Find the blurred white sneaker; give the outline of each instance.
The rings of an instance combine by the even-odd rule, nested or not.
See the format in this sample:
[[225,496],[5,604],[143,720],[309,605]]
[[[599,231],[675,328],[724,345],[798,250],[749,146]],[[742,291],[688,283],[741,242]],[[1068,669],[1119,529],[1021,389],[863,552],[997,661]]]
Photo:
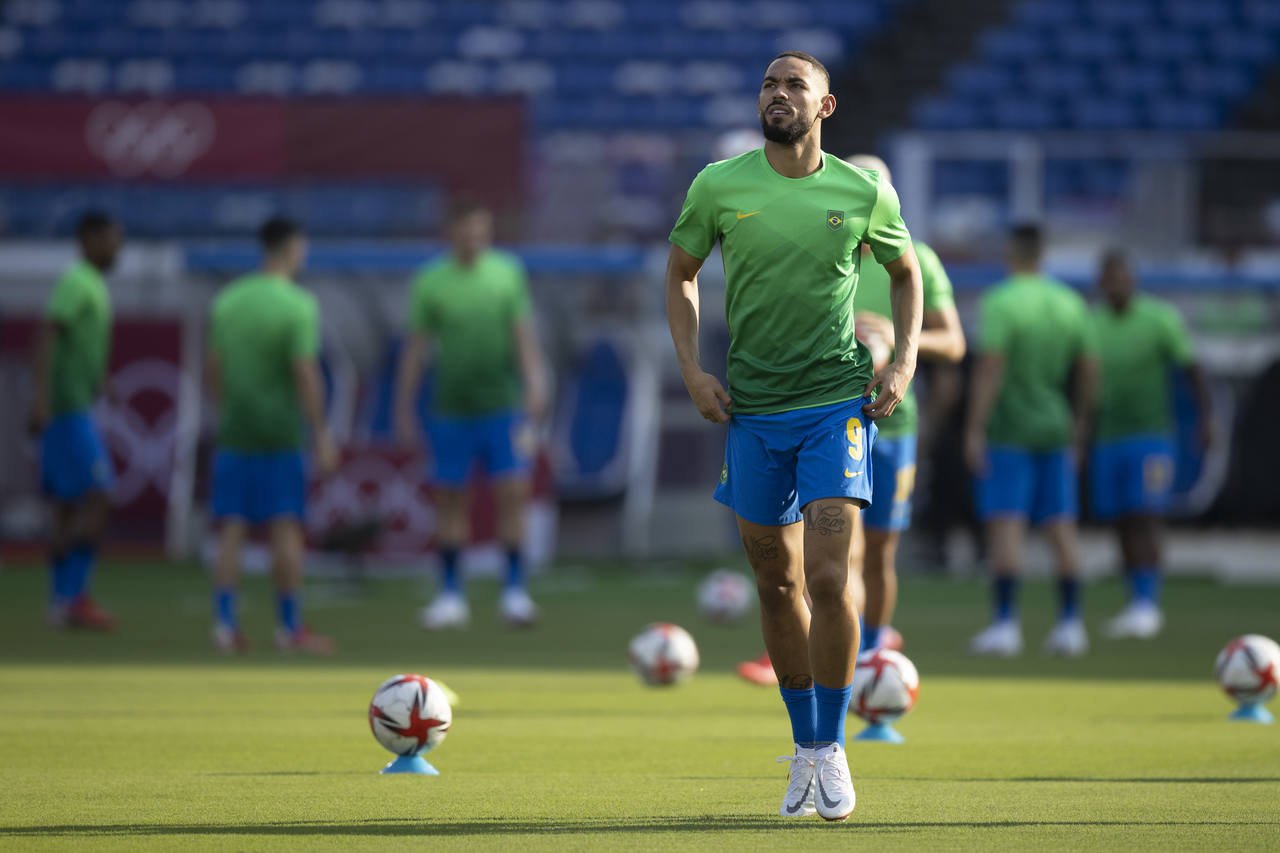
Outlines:
[[971,639],[969,646],[970,653],[974,655],[1009,658],[1021,654],[1023,646],[1023,639],[1019,622],[1014,619],[1003,619],[995,622]]
[[511,587],[503,591],[499,604],[500,615],[509,625],[517,627],[530,627],[538,621],[539,609],[523,587]]
[[790,762],[789,782],[787,790],[779,810],[780,817],[803,817],[813,815],[816,811],[814,789],[815,763],[813,749],[802,747],[796,744],[794,756],[779,756],[778,762]]
[[463,629],[469,626],[470,612],[468,601],[463,595],[453,592],[442,592],[421,612],[421,626],[427,630]]
[[1114,639],[1132,638],[1141,639],[1150,639],[1155,637],[1162,631],[1164,619],[1159,606],[1149,602],[1132,602],[1106,624],[1104,632],[1107,637]]
[[815,801],[815,807],[819,816],[828,821],[844,821],[851,815],[855,807],[856,797],[845,752],[837,742],[814,751]]
[[1050,632],[1045,641],[1043,649],[1046,654],[1054,656],[1069,657],[1081,657],[1088,651],[1088,637],[1083,621],[1079,619],[1060,620]]

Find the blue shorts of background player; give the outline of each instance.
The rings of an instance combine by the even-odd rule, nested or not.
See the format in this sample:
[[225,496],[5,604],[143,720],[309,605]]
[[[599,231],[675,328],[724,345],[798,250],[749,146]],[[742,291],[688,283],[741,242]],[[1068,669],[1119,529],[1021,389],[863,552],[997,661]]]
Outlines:
[[888,532],[901,532],[909,526],[911,515],[911,498],[915,483],[917,435],[911,434],[893,438],[877,437],[872,451],[874,503],[863,513],[863,523],[867,529]]
[[256,452],[221,449],[216,452],[213,467],[212,511],[215,519],[240,519],[250,524],[261,524],[280,518],[304,519],[307,487],[307,473],[303,453],[297,450],[265,452]]
[[96,425],[87,411],[61,415],[53,419],[43,433],[40,443],[42,489],[52,498],[61,503],[76,503],[92,492],[109,492],[114,481],[114,475],[109,454]]
[[983,521],[1000,517],[1023,517],[1036,524],[1063,519],[1073,519],[1079,514],[1075,467],[1070,450],[1066,448],[1040,451],[1009,447],[992,447],[988,449],[986,471],[977,480],[978,511]]
[[748,522],[772,527],[800,522],[803,508],[813,500],[842,497],[852,498],[865,508],[872,504],[873,451],[877,427],[861,413],[867,397],[849,401],[769,415],[734,415],[728,425],[724,467],[714,497]]
[[434,481],[441,485],[450,488],[461,488],[465,486],[474,468],[479,463],[492,479],[526,474],[529,466],[531,436],[526,435],[524,416],[516,412],[504,411],[495,414],[476,416],[436,416],[429,420],[427,427],[434,464]]
[[1167,511],[1174,480],[1174,460],[1172,444],[1168,437],[1159,435],[1141,435],[1100,442],[1092,449],[1090,469],[1090,494],[1092,511],[1099,520],[1112,520],[1121,516],[1138,514],[1161,515]]

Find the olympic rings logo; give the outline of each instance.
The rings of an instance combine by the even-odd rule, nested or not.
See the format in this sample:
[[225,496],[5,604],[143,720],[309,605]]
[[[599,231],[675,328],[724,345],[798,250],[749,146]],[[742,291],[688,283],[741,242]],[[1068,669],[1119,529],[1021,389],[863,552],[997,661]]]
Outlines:
[[216,132],[216,123],[212,112],[202,104],[188,101],[173,105],[155,101],[136,104],[110,101],[97,106],[88,117],[85,130],[86,142],[92,152],[108,164],[113,173],[125,177],[153,176],[169,178],[183,174],[191,164],[211,148]]
[[360,450],[345,460],[336,474],[319,485],[308,503],[308,526],[313,533],[325,531],[337,523],[355,523],[372,519],[385,525],[379,541],[378,551],[385,554],[420,554],[427,548],[435,527],[435,510],[424,489],[420,461],[412,457],[399,461],[372,450]]
[[[176,440],[177,404],[183,385],[192,383],[174,363],[160,359],[142,359],[128,364],[112,374],[112,383],[120,399],[118,405],[106,407],[101,420],[105,441],[112,450],[116,465],[113,499],[117,505],[128,505],[138,500],[151,487],[165,498],[169,496]],[[159,413],[150,418],[143,416],[144,405],[146,410]]]

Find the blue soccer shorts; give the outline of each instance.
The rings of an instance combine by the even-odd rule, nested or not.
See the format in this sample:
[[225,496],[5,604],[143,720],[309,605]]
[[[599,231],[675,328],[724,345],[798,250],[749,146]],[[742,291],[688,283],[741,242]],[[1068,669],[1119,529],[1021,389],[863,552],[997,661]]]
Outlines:
[[863,523],[867,529],[888,532],[904,531],[909,525],[911,516],[911,499],[915,484],[917,438],[915,433],[893,438],[877,437],[872,452],[873,472],[873,493],[875,500],[863,515]]
[[300,451],[254,452],[220,449],[215,454],[213,468],[212,514],[216,520],[239,519],[251,524],[259,524],[282,518],[305,519],[307,475],[304,457]]
[[434,463],[433,478],[436,483],[451,488],[460,488],[465,486],[474,468],[479,464],[493,479],[527,473],[532,452],[532,434],[527,430],[524,417],[517,412],[506,411],[495,414],[479,416],[437,416],[430,419],[427,428]]
[[978,511],[983,520],[1002,517],[1023,517],[1036,524],[1062,519],[1074,519],[1078,513],[1078,501],[1075,466],[1070,449],[1036,451],[1010,447],[992,447],[988,449],[986,472],[977,479]]
[[852,498],[864,507],[872,505],[872,455],[877,426],[862,414],[867,397],[849,401],[769,415],[733,415],[728,426],[724,465],[714,498],[751,523],[773,526],[792,524],[801,520],[803,507],[815,500],[827,498]]
[[1096,443],[1091,455],[1090,476],[1090,494],[1092,511],[1099,520],[1109,520],[1129,514],[1162,514],[1167,511],[1174,481],[1174,458],[1172,445],[1168,437],[1157,435],[1140,435]]
[[91,492],[109,492],[114,482],[114,474],[110,457],[98,428],[87,411],[61,415],[53,419],[42,434],[40,442],[41,478],[43,491],[58,502],[75,503]]

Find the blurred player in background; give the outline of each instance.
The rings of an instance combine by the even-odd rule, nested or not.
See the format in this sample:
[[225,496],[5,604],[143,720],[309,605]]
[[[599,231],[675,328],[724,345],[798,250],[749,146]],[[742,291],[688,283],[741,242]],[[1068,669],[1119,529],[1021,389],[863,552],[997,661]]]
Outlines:
[[[766,146],[706,167],[693,181],[673,231],[666,280],[668,319],[682,375],[695,406],[707,421],[728,425],[725,461],[715,499],[734,509],[745,550],[757,578],[765,643],[776,671],[795,742],[788,789],[779,812],[785,818],[817,813],[827,820],[844,820],[853,812],[855,795],[843,746],[843,729],[860,632],[850,586],[850,548],[859,510],[871,503],[870,460],[876,429],[872,420],[890,415],[903,397],[914,371],[921,316],[921,280],[895,191],[879,174],[855,168],[821,151],[821,122],[836,109],[826,68],[810,55],[790,51],[775,58],[766,71],[757,103]],[[863,243],[871,245],[875,261],[888,267],[898,352],[895,361],[876,373],[867,350],[854,336],[853,307]],[[698,271],[718,240],[725,264],[729,392],[700,366]],[[812,598],[812,614],[803,597],[806,587]]]
[[[890,625],[897,601],[896,553],[901,532],[909,526],[916,467],[917,400],[910,387],[895,413],[876,422],[877,434],[872,449],[873,503],[858,516],[862,526],[855,532],[852,559],[856,581],[861,574],[861,586],[855,588],[855,603],[863,617],[860,649],[901,648],[903,639]],[[966,345],[963,329],[954,303],[951,282],[935,252],[923,242],[913,241],[923,283],[923,323],[919,341],[919,358],[954,363],[963,359]],[[875,262],[870,245],[864,243],[855,308],[856,333],[871,352],[877,371],[891,360],[895,338],[892,320],[891,284],[887,269]],[[737,671],[744,679],[767,686],[778,683],[767,653],[760,658],[740,664]],[[883,181],[892,181],[885,161],[873,155],[855,155],[847,160],[854,166],[879,172]]]
[[300,613],[300,594],[305,551],[304,522],[307,479],[303,450],[308,427],[318,471],[324,475],[337,468],[337,451],[325,422],[322,379],[318,363],[319,313],[315,298],[292,281],[304,264],[307,242],[299,226],[286,218],[272,218],[262,226],[259,236],[264,256],[261,270],[229,284],[215,299],[212,310],[207,371],[209,386],[218,408],[217,448],[213,469],[213,516],[220,524],[214,579],[214,643],[225,652],[246,652],[247,642],[238,621],[237,600],[242,551],[251,526],[268,526],[278,612],[277,646],[282,650],[331,655],[335,648],[331,639],[308,630]]
[[427,358],[435,360],[435,388],[428,437],[433,460],[438,514],[438,538],[442,572],[440,593],[423,611],[422,624],[428,631],[469,625],[470,610],[459,569],[460,552],[469,539],[468,483],[474,466],[481,464],[495,485],[500,540],[507,553],[507,573],[498,608],[505,621],[518,627],[535,624],[539,611],[526,590],[523,549],[525,512],[529,489],[529,467],[534,448],[534,428],[546,416],[548,401],[547,377],[533,322],[524,268],[515,256],[492,249],[493,215],[487,208],[465,201],[451,209],[448,231],[452,252],[422,270],[413,285],[409,309],[410,331],[399,366],[396,402],[397,432],[402,442],[415,446],[421,441],[413,409]]
[[[1023,639],[1015,603],[1027,523],[1040,526],[1052,549],[1058,571],[1059,617],[1044,646],[1049,654],[1078,657],[1087,651],[1088,641],[1080,610],[1080,561],[1078,549],[1076,464],[1081,444],[1085,439],[1096,388],[1095,348],[1085,302],[1073,289],[1041,273],[1043,238],[1038,225],[1018,225],[1012,230],[1007,249],[1010,277],[982,295],[978,360],[974,367],[970,405],[965,432],[965,457],[977,480],[979,512],[985,523],[994,576],[994,623],[971,640],[971,653],[1011,657],[1022,652]],[[1067,387],[1075,376],[1075,410]]]
[[1128,606],[1107,624],[1106,633],[1113,637],[1153,638],[1160,632],[1164,620],[1159,606],[1161,517],[1166,510],[1174,478],[1172,380],[1174,371],[1184,371],[1198,402],[1201,447],[1208,448],[1213,435],[1207,383],[1195,359],[1185,325],[1175,307],[1153,296],[1139,293],[1125,254],[1113,249],[1103,257],[1098,284],[1104,300],[1093,311],[1092,322],[1098,345],[1101,380],[1100,402],[1090,467],[1091,506],[1098,519],[1115,522],[1129,593]]
[[92,407],[106,386],[112,323],[111,299],[104,277],[113,267],[123,242],[122,229],[114,218],[98,211],[82,215],[76,228],[80,259],[57,280],[36,342],[32,406],[29,423],[32,433],[40,437],[42,488],[53,503],[53,527],[50,543],[51,588],[50,625],[60,627],[112,630],[116,621],[89,598],[90,581],[107,520],[113,475],[110,457],[92,415]]

